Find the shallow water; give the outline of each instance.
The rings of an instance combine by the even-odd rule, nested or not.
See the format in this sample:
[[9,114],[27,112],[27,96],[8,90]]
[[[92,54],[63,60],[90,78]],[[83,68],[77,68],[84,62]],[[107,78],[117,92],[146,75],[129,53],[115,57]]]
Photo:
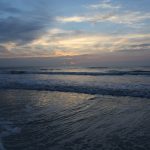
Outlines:
[[148,98],[121,96],[96,95],[84,94],[80,93],[64,92],[41,91],[31,90],[8,90],[0,90],[0,150],[150,150],[150,102]]

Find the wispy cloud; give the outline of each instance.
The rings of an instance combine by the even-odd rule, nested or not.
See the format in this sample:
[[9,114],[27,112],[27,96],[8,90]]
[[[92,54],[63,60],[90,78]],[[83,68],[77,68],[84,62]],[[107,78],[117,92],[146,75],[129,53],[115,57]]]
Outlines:
[[131,27],[135,27],[143,24],[143,21],[149,20],[150,18],[150,13],[144,13],[138,12],[126,11],[126,12],[115,14],[117,13],[95,13],[91,15],[72,16],[68,17],[56,17],[56,19],[58,22],[67,23],[74,22],[78,23],[83,22],[96,23],[105,22],[109,22],[117,24],[122,24],[127,25]]
[[[105,23],[110,22],[110,23],[127,25],[129,27],[135,28],[140,27],[144,25],[146,21],[150,20],[150,13],[148,12],[144,12],[127,10],[123,9],[121,5],[115,5],[110,1],[102,1],[101,3],[85,6],[88,8],[92,8],[92,10],[88,10],[88,13],[86,10],[85,14],[74,15],[70,16],[60,16],[56,17],[56,21],[58,22],[65,23],[71,23],[69,22],[80,23],[84,22],[91,23]],[[107,11],[102,11],[102,9],[107,9]],[[98,9],[97,11],[93,11],[93,9]],[[114,11],[115,10],[117,11]]]
[[110,0],[105,0],[96,4],[87,5],[86,8],[93,9],[105,9],[116,10],[121,8],[121,5],[117,5],[116,3],[116,5],[112,4]]

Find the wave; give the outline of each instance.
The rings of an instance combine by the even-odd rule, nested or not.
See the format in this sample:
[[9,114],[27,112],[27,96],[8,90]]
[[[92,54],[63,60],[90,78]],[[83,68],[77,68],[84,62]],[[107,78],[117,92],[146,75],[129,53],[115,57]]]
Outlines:
[[98,94],[103,95],[120,96],[124,96],[137,97],[146,98],[150,98],[150,89],[127,89],[123,89],[111,87],[112,88],[104,87],[99,87],[97,86],[95,87],[79,85],[71,85],[51,84],[42,83],[42,84],[36,82],[32,83],[28,82],[17,82],[15,83],[1,84],[0,87],[0,89],[16,89],[33,90],[44,90],[51,91],[68,92],[73,92],[77,93],[92,94],[93,95]]
[[110,70],[107,72],[71,72],[55,71],[50,71],[52,72],[44,71],[27,71],[19,70],[21,71],[16,70],[13,70],[9,71],[1,72],[1,74],[21,74],[19,75],[24,74],[36,74],[51,75],[77,75],[92,76],[103,76],[108,75],[106,76],[111,76],[115,75],[113,76],[129,75],[143,75],[150,76],[150,71],[148,70],[140,70],[126,71]]

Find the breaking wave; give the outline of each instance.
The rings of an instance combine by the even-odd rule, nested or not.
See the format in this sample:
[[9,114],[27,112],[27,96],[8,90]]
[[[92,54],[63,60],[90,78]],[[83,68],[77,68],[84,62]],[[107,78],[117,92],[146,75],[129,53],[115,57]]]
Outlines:
[[129,89],[120,88],[116,88],[112,87],[112,88],[96,86],[95,87],[79,85],[69,85],[53,84],[39,83],[35,82],[35,83],[26,82],[22,83],[16,82],[17,83],[13,83],[0,85],[0,89],[17,89],[34,90],[46,90],[51,91],[68,92],[82,93],[89,94],[99,94],[104,95],[121,96],[128,96],[135,97],[150,98],[150,90],[140,89],[135,89],[127,88]]

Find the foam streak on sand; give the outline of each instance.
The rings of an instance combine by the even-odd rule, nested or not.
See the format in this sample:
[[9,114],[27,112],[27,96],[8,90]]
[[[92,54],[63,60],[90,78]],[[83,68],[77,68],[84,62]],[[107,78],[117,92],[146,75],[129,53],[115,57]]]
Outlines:
[[0,150],[6,150],[4,146],[2,140],[3,142],[3,138],[4,138],[11,135],[17,134],[21,132],[21,129],[17,127],[14,126],[12,122],[8,121],[0,121],[0,132],[1,130],[0,135]]

